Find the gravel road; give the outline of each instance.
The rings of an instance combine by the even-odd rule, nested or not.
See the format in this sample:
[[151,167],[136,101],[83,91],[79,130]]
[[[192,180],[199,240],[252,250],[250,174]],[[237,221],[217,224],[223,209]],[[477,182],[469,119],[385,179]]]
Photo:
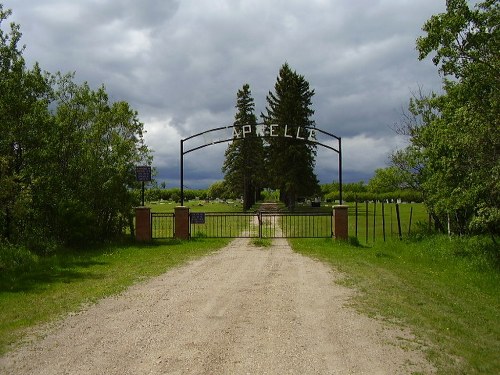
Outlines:
[[124,293],[103,300],[50,326],[42,337],[0,358],[0,374],[35,374],[39,375],[74,374],[310,374],[408,374],[414,372],[428,374],[435,372],[407,331],[361,315],[346,305],[355,292],[334,282],[340,276],[327,265],[294,253],[284,239],[276,239],[268,249],[251,246],[248,239],[237,239],[224,249],[130,288]]

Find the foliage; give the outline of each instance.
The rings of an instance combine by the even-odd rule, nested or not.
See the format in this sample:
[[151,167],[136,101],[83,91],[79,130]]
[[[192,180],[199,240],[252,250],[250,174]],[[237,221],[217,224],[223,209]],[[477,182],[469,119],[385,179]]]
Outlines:
[[[379,201],[383,201],[394,202],[399,200],[403,202],[411,202],[422,203],[422,194],[418,191],[406,189],[407,190],[400,190],[387,192],[383,193],[373,192],[359,192],[347,191],[343,192],[343,201],[348,202]],[[324,195],[324,199],[327,201],[335,201],[340,199],[339,191],[332,191]]]
[[[393,201],[400,200],[403,202],[422,202],[422,195],[420,191],[407,187],[406,182],[402,182],[400,176],[395,167],[383,169],[379,169],[375,172],[375,176],[366,184],[362,181],[343,184],[343,202],[382,201]],[[339,186],[338,182],[334,182],[321,185],[321,195],[327,202],[339,200]]]
[[244,83],[242,89],[238,90],[236,107],[238,111],[235,116],[234,126],[234,132],[239,134],[239,138],[233,140],[226,150],[224,164],[222,170],[225,175],[224,178],[226,187],[237,196],[243,196],[243,201],[244,209],[247,210],[256,202],[256,198],[260,195],[264,181],[263,170],[264,172],[264,148],[262,139],[256,136],[256,131],[255,127],[257,120],[254,111],[254,101],[251,95],[250,86]]
[[373,177],[369,180],[368,184],[367,189],[372,192],[383,193],[391,192],[403,189],[407,187],[406,182],[403,175],[401,170],[393,166],[388,167],[376,169]]
[[[180,199],[180,188],[163,189],[159,188],[149,188],[145,190],[145,200],[148,202],[167,201],[171,201],[178,202]],[[207,199],[208,195],[208,189],[184,189],[184,195],[185,201],[197,199]],[[136,191],[136,195],[139,196],[139,191]]]
[[[99,241],[111,238],[121,233],[124,226],[132,220],[132,207],[136,204],[132,190],[137,185],[134,176],[134,166],[139,163],[150,163],[150,153],[143,140],[143,125],[126,102],[110,102],[104,87],[94,91],[85,83],[81,85],[75,84],[73,74],[68,75],[43,73],[37,64],[31,69],[27,68],[18,45],[21,36],[18,25],[12,23],[8,33],[0,29],[0,117],[2,121],[0,144],[0,237],[14,244],[24,245],[41,253],[52,251],[58,244],[79,246],[90,241]],[[0,6],[0,27],[11,13]]]
[[212,184],[209,188],[207,192],[207,198],[210,199],[218,199],[216,198],[222,199],[231,198],[232,192],[229,191],[225,181],[221,181],[217,181]]
[[0,270],[3,278],[8,279],[14,277],[14,275],[25,272],[30,272],[35,266],[38,261],[39,257],[28,250],[28,249],[22,246],[18,246],[2,242],[0,245]]
[[437,223],[443,230],[448,222],[452,231],[458,233],[473,233],[488,232],[494,236],[500,234],[500,155],[500,113],[499,108],[500,52],[500,4],[496,1],[485,1],[470,9],[465,0],[449,0],[447,4],[447,12],[430,17],[422,29],[427,33],[416,41],[420,60],[434,52],[433,61],[445,77],[443,84],[444,95],[419,95],[410,100],[409,115],[405,120],[404,133],[409,136],[411,144],[407,149],[400,151],[393,156],[394,165],[409,174],[415,187],[421,190],[426,204]]
[[[316,145],[292,138],[278,137],[268,138],[267,159],[268,173],[272,184],[271,188],[280,190],[282,200],[289,206],[294,206],[298,196],[311,196],[319,192],[318,180],[314,172]],[[311,108],[314,91],[310,89],[309,84],[303,76],[291,70],[288,64],[284,64],[281,68],[274,87],[274,92],[268,92],[266,112],[261,115],[266,124],[277,124],[283,127],[287,126],[291,134],[295,134],[299,127],[314,126],[314,122],[311,118],[315,111]]]

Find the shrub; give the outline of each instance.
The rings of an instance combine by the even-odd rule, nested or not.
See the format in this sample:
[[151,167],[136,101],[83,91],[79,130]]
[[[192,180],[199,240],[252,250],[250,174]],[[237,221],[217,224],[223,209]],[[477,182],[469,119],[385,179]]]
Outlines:
[[34,268],[38,261],[38,256],[28,250],[26,247],[14,245],[4,242],[0,242],[0,274],[4,275],[15,273],[28,272]]

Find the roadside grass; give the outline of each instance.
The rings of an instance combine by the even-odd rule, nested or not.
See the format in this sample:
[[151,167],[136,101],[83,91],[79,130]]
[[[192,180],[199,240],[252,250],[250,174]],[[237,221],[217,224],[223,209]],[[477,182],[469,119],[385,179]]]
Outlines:
[[[189,207],[191,212],[243,212],[242,204],[238,202],[229,201],[226,203],[213,201],[207,202],[203,200],[193,200],[184,202],[184,206]],[[174,212],[175,207],[179,206],[180,204],[175,202],[167,201],[161,202],[147,202],[146,206],[150,207],[152,212],[166,212],[170,213]]]
[[22,272],[3,272],[0,277],[0,354],[4,353],[14,344],[23,339],[30,328],[42,323],[50,322],[67,313],[78,310],[88,303],[93,303],[106,296],[117,294],[133,284],[151,277],[161,274],[174,267],[223,247],[228,243],[230,239],[203,239],[186,241],[169,240],[157,241],[151,244],[135,244],[107,246],[99,249],[61,252],[45,257],[38,257],[32,260],[30,267]]
[[500,374],[500,285],[499,250],[489,238],[449,238],[445,236],[434,236],[406,241],[378,241],[371,247],[326,239],[290,239],[291,246],[299,253],[326,261],[345,275],[341,283],[359,291],[352,301],[353,306],[362,312],[374,317],[410,327],[417,341],[431,344],[425,350],[429,360],[437,366],[440,374]]
[[[357,203],[357,227],[356,224],[356,203],[346,203],[349,207],[348,213],[349,217],[349,236],[356,236],[361,243],[371,245],[375,242],[383,240],[385,235],[386,240],[399,238],[399,233],[396,209],[396,204],[392,203],[390,204],[386,203],[382,209],[382,203],[364,202]],[[403,238],[407,238],[417,231],[428,225],[428,214],[425,205],[421,203],[403,203],[398,205],[400,218],[401,234]]]

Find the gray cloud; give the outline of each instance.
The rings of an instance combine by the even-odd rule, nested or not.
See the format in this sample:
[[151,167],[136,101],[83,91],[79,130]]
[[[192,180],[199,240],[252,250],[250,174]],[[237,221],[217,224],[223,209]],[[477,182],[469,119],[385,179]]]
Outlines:
[[[245,83],[249,83],[255,100],[257,114],[265,110],[265,97],[273,87],[280,67],[285,61],[307,79],[316,93],[313,102],[317,126],[344,138],[345,179],[369,178],[375,168],[386,166],[387,154],[401,143],[389,127],[399,120],[401,107],[406,106],[411,90],[420,85],[426,90],[439,90],[440,79],[432,63],[417,61],[415,42],[423,24],[431,15],[444,10],[444,1],[428,0],[328,0],[288,1],[240,0],[210,1],[188,0],[179,1],[83,0],[69,2],[64,0],[3,0],[4,7],[13,9],[13,20],[21,24],[28,62],[38,61],[47,71],[76,71],[78,81],[88,81],[94,88],[104,83],[112,100],[127,100],[138,112],[147,129],[146,140],[155,151],[155,164],[159,172],[159,179],[166,179],[169,186],[178,185],[179,139],[209,128],[231,124],[234,116],[236,92]],[[191,185],[199,186],[220,178],[224,147],[207,148],[199,155],[189,155],[187,166]],[[319,153],[316,171],[324,183],[331,181],[332,156]]]

